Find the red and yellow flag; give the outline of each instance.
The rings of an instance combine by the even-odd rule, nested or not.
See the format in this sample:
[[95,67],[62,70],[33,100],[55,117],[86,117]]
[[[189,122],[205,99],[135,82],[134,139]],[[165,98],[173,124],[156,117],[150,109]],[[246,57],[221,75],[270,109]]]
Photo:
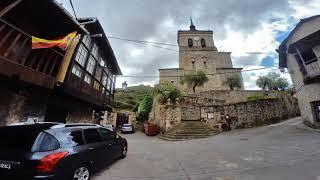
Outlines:
[[69,46],[73,39],[77,34],[77,32],[72,32],[66,36],[55,40],[48,40],[39,38],[32,36],[32,49],[50,48],[51,47],[57,46],[62,49],[65,50],[66,50],[68,46]]

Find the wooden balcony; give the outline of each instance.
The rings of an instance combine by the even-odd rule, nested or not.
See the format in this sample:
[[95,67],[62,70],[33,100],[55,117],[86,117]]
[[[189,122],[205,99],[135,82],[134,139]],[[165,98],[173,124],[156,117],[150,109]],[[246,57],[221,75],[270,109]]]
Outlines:
[[93,104],[102,110],[106,109],[111,108],[111,102],[113,99],[113,95],[106,95],[92,87],[92,86],[85,82],[74,74],[70,73],[70,74],[67,81],[64,85],[63,91],[71,95],[84,101],[89,102]]
[[304,68],[303,66],[302,71],[304,75],[304,82],[308,84],[308,83],[319,82],[320,82],[320,59],[318,58],[316,59],[310,60],[310,61],[305,63]]
[[31,50],[31,36],[14,26],[4,20],[0,18],[0,75],[11,77],[35,85],[47,88],[54,88],[56,80],[55,78],[59,69],[61,62],[63,58],[63,54],[54,49],[45,49]]

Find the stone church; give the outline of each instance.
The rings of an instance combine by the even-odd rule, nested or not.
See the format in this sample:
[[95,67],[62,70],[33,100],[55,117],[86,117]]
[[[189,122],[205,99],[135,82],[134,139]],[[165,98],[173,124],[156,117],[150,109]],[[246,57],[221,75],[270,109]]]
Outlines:
[[190,30],[179,30],[177,39],[179,48],[179,68],[159,69],[160,78],[160,82],[168,81],[176,85],[185,93],[190,93],[193,91],[185,85],[180,85],[180,78],[185,74],[190,73],[194,71],[203,71],[207,76],[209,80],[203,87],[197,87],[195,92],[201,92],[215,90],[229,90],[229,86],[225,83],[228,77],[235,76],[239,76],[241,80],[242,90],[243,88],[243,82],[241,72],[242,68],[233,68],[230,54],[232,52],[219,52],[214,43],[213,38],[213,31],[209,30],[197,30],[191,19]]

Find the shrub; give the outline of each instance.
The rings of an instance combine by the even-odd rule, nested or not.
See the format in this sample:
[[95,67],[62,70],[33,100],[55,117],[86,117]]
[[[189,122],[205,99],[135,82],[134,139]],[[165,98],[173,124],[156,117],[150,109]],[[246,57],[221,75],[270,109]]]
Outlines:
[[145,96],[141,102],[138,107],[138,111],[137,109],[139,120],[144,121],[148,120],[148,117],[150,112],[152,108],[153,102],[153,98],[150,96]]
[[266,99],[274,99],[274,98],[268,95],[262,94],[256,94],[258,95],[251,96],[246,99],[249,101],[254,101]]
[[167,82],[162,82],[154,87],[154,92],[153,90],[154,95],[159,97],[159,101],[162,103],[166,103],[167,99],[169,99],[173,102],[175,103],[177,97],[178,99],[181,95],[181,93],[179,89],[174,85],[170,82],[165,81]]

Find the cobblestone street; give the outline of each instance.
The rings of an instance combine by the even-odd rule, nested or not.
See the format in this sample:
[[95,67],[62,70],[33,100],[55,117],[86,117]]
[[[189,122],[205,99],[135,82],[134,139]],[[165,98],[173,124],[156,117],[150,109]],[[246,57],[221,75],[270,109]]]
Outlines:
[[139,132],[134,134],[122,135],[128,139],[129,147],[128,158],[116,162],[108,168],[97,174],[94,180],[189,180],[257,180],[276,180],[280,179],[297,180],[316,180],[320,179],[320,174],[319,170],[320,166],[320,135],[317,131],[306,128],[301,122],[301,118],[296,118],[281,123],[257,128],[238,130],[227,132],[208,138],[196,140],[170,142],[161,140],[156,137],[147,137],[143,134]]

